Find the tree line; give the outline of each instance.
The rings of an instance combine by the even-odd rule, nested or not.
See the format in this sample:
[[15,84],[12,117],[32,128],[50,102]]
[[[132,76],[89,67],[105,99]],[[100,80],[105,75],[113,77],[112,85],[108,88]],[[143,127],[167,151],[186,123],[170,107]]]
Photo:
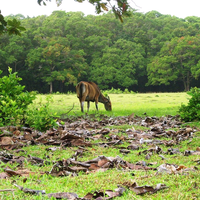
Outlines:
[[0,68],[3,72],[2,75],[8,75],[8,66],[22,78],[21,84],[25,85],[28,91],[36,90],[41,93],[75,91],[74,87],[80,80],[92,81],[96,82],[101,89],[105,89],[118,88],[141,92],[163,92],[188,91],[191,87],[200,86],[199,80],[200,68],[200,18],[193,16],[183,19],[168,15],[164,15],[156,11],[152,11],[145,14],[132,10],[131,16],[124,19],[122,24],[111,12],[97,16],[90,15],[86,16],[81,12],[75,12],[55,11],[49,16],[44,15],[32,18],[21,15],[10,16],[4,17],[7,20],[17,19],[26,30],[21,33],[21,36],[4,34],[0,35]]

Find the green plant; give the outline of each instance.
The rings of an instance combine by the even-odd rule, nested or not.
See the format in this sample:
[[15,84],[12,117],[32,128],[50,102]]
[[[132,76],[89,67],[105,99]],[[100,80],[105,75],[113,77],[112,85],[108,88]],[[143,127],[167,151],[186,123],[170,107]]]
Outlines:
[[132,91],[129,91],[126,87],[123,92],[120,88],[116,89],[112,87],[110,90],[106,90],[104,91],[105,93],[116,94],[132,94],[136,93]]
[[[44,104],[41,99],[38,104],[35,104],[27,111],[27,115],[26,122],[29,126],[34,128],[40,131],[44,131],[52,127],[57,127],[56,118],[55,120],[51,114],[49,107],[51,102],[53,101],[52,96],[48,95],[50,96],[46,96],[46,100]],[[54,115],[55,117],[55,114]]]
[[181,119],[187,122],[195,120],[200,120],[200,88],[194,87],[195,88],[191,88],[191,90],[186,93],[192,97],[189,99],[189,103],[186,105],[184,105],[182,104],[179,110],[179,112]]
[[[11,68],[8,68],[9,75],[7,76],[3,76],[0,80],[0,111],[1,109],[0,116],[0,126],[9,125],[19,125],[19,124],[24,122],[25,118],[25,115],[28,105],[32,103],[32,102],[35,98],[36,97],[34,92],[24,92],[24,87],[26,87],[21,85],[20,86],[19,81],[21,81],[21,78],[17,76],[17,72],[13,73]],[[0,75],[2,73],[1,69],[0,71]]]
[[126,94],[129,94],[130,93],[128,89],[127,88],[123,90],[125,91],[122,93]]

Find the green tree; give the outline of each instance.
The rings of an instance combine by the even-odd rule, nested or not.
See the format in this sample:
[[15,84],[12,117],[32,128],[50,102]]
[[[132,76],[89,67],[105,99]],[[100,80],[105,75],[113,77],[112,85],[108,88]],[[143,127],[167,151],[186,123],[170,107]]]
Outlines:
[[21,35],[21,31],[24,31],[25,29],[22,25],[21,27],[21,23],[20,21],[15,19],[16,18],[12,19],[8,19],[8,20],[4,18],[5,17],[1,14],[1,10],[0,12],[0,35],[7,33],[10,35],[12,34]]
[[170,41],[165,43],[158,55],[154,57],[151,63],[150,63],[147,68],[149,82],[148,80],[148,85],[159,85],[163,84],[165,85],[169,85],[171,81],[175,81],[180,80],[182,81],[184,85],[185,91],[189,91],[191,79],[195,77],[193,68],[198,68],[198,64],[200,59],[200,41],[199,37],[189,36],[185,36],[187,37],[174,38]]
[[144,71],[145,62],[144,57],[144,51],[141,45],[128,41],[119,38],[113,46],[109,47],[107,47],[104,49],[102,58],[98,58],[96,59],[92,62],[93,66],[92,76],[95,81],[100,85],[101,85],[101,88],[105,88],[109,86],[110,85],[114,85],[126,88],[131,86],[137,84],[138,80],[138,76],[142,76]]
[[[18,72],[24,68],[26,57],[28,52],[32,47],[31,41],[28,37],[26,33],[22,33],[22,36],[14,35],[10,36],[9,39],[9,43],[3,48],[6,53],[6,64],[12,67],[12,68],[14,72]],[[19,74],[21,77],[20,73]]]
[[41,46],[35,49],[32,49],[29,53],[27,57],[27,60],[29,67],[34,68],[36,72],[42,79],[50,85],[50,93],[54,92],[53,91],[53,82],[57,80],[57,81],[61,81],[62,83],[67,82],[64,84],[76,84],[77,82],[77,78],[83,71],[86,64],[85,64],[83,56],[84,52],[80,50],[81,51],[75,51],[70,49],[68,45],[68,40],[65,38],[45,38],[45,41],[41,41]]

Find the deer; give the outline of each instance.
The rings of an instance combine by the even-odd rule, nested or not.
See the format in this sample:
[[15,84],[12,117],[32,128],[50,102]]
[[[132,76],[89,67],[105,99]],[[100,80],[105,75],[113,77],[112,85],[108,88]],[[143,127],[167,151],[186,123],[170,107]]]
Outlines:
[[87,101],[87,109],[89,113],[90,101],[95,103],[97,112],[98,110],[98,102],[99,102],[103,103],[105,108],[107,111],[111,111],[112,109],[111,102],[109,97],[105,97],[101,92],[98,86],[93,82],[82,81],[78,83],[76,87],[77,98],[79,99],[81,108],[81,111],[84,112],[84,101]]

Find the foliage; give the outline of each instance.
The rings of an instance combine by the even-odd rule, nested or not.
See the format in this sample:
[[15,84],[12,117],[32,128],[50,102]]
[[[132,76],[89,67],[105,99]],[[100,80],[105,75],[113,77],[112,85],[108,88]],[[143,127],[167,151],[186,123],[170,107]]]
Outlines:
[[179,113],[181,117],[181,119],[187,122],[189,122],[195,120],[200,120],[200,88],[194,87],[195,88],[191,88],[191,89],[187,94],[191,96],[187,105],[182,104],[179,110]]
[[31,127],[33,127],[41,131],[46,130],[54,126],[57,126],[56,121],[51,115],[49,109],[49,105],[52,100],[50,97],[47,97],[45,104],[34,104],[31,108],[30,105],[36,97],[36,92],[24,92],[25,86],[20,85],[19,82],[21,78],[17,76],[17,72],[13,73],[11,68],[8,68],[9,74],[8,76],[3,76],[0,80],[0,111],[1,109],[0,116],[0,126],[15,125],[23,125],[25,124]]
[[[111,9],[116,17],[116,18],[120,19],[121,22],[123,22],[123,17],[127,16],[131,16],[131,12],[127,9],[131,8],[127,0],[123,0],[123,2],[119,1],[117,1],[117,5],[112,5],[110,0],[105,0],[108,2],[104,2],[97,0],[90,0],[89,2],[94,5],[95,5],[95,9],[97,13],[98,14],[99,14],[104,11],[110,11],[109,7],[110,5]],[[0,12],[0,35],[4,33],[8,33],[10,35],[12,34],[21,35],[21,32],[26,30],[22,25],[21,27],[21,22],[15,19],[9,20],[5,20],[4,16],[1,14],[1,10]],[[46,5],[45,1],[52,1],[50,0],[37,0],[37,1],[40,6],[42,2],[44,6],[45,5]],[[56,0],[56,2],[58,6],[61,5],[63,0]],[[84,1],[85,0],[78,0],[80,3]]]
[[10,35],[14,34],[17,35],[21,35],[21,32],[26,30],[22,25],[21,27],[21,23],[20,21],[15,19],[9,20],[5,20],[4,16],[3,16],[0,11],[0,35],[5,34],[3,33],[8,33]]
[[[0,111],[1,109],[0,116],[0,126],[7,125],[18,125],[23,121],[25,120],[25,116],[27,109],[28,105],[32,103],[32,102],[35,98],[35,94],[34,93],[24,92],[24,88],[25,86],[20,85],[19,82],[21,78],[17,76],[17,73],[12,73],[12,69],[10,68],[7,70],[9,71],[9,75],[7,76],[3,76],[0,80]],[[0,71],[1,75],[2,71]]]
[[193,72],[199,70],[199,65],[196,64],[200,62],[199,50],[200,42],[199,37],[189,36],[179,38],[179,37],[174,38],[170,41],[165,43],[158,54],[158,55],[153,58],[152,62],[148,65],[147,69],[148,73],[149,83],[154,84],[170,84],[170,81],[181,80],[184,85],[185,91],[189,91],[191,79],[195,77],[195,73],[198,78],[198,74]]
[[2,34],[0,38],[0,66],[5,76],[8,64],[22,78],[22,82],[26,87],[28,91],[36,90],[42,93],[56,92],[65,93],[69,91],[75,92],[75,84],[81,80],[92,81],[96,82],[101,89],[120,88],[123,92],[126,88],[130,91],[149,92],[169,92],[186,91],[195,86],[200,87],[199,77],[200,71],[200,54],[199,50],[200,18],[196,17],[189,17],[182,19],[173,16],[163,15],[156,11],[152,11],[145,14],[132,11],[133,17],[125,18],[123,23],[116,19],[112,13],[108,12],[107,14],[94,16],[90,15],[86,16],[81,12],[54,11],[50,16],[39,16],[34,18],[18,16],[8,16],[6,19],[11,20],[16,17],[27,30],[21,34],[21,37],[14,35]]
[[123,92],[120,88],[116,89],[115,90],[112,86],[112,88],[108,90],[105,90],[102,92],[108,94],[106,93],[114,94],[133,94],[136,92],[130,91],[126,88],[125,88]]
[[[104,1],[100,0],[89,0],[89,3],[93,4],[95,7],[96,13],[99,14],[105,11],[107,11],[112,10],[116,17],[116,18],[120,19],[121,22],[123,22],[123,17],[126,16],[130,16],[130,12],[128,10],[130,7],[128,0],[122,0],[124,1],[117,0],[117,5],[114,0],[113,2],[109,0]],[[37,1],[40,6],[42,2],[44,6],[45,4],[46,6],[46,2],[44,1],[52,1],[50,0],[37,0]],[[63,0],[56,0],[57,6],[61,5]],[[85,1],[86,0],[77,0],[77,2],[81,3]]]
[[[48,130],[48,129],[53,127],[57,127],[56,119],[53,118],[49,109],[50,103],[52,103],[52,98],[51,96],[47,96],[45,100],[45,103],[41,102],[43,101],[41,99],[40,102],[36,104],[35,103],[32,107],[31,106],[27,112],[27,114],[26,123],[31,127],[35,128],[36,130],[43,131]],[[55,113],[54,116],[56,115]]]
[[102,83],[106,82],[108,84],[113,82],[117,82],[120,86],[125,87],[129,87],[138,83],[136,74],[140,75],[143,71],[145,62],[144,61],[144,50],[141,45],[137,44],[133,42],[121,39],[119,39],[114,43],[112,47],[106,47],[103,51],[103,56],[100,58],[94,59],[92,63],[95,69],[92,74],[93,79],[97,81],[99,85],[100,83],[101,88],[105,88],[106,86]]

